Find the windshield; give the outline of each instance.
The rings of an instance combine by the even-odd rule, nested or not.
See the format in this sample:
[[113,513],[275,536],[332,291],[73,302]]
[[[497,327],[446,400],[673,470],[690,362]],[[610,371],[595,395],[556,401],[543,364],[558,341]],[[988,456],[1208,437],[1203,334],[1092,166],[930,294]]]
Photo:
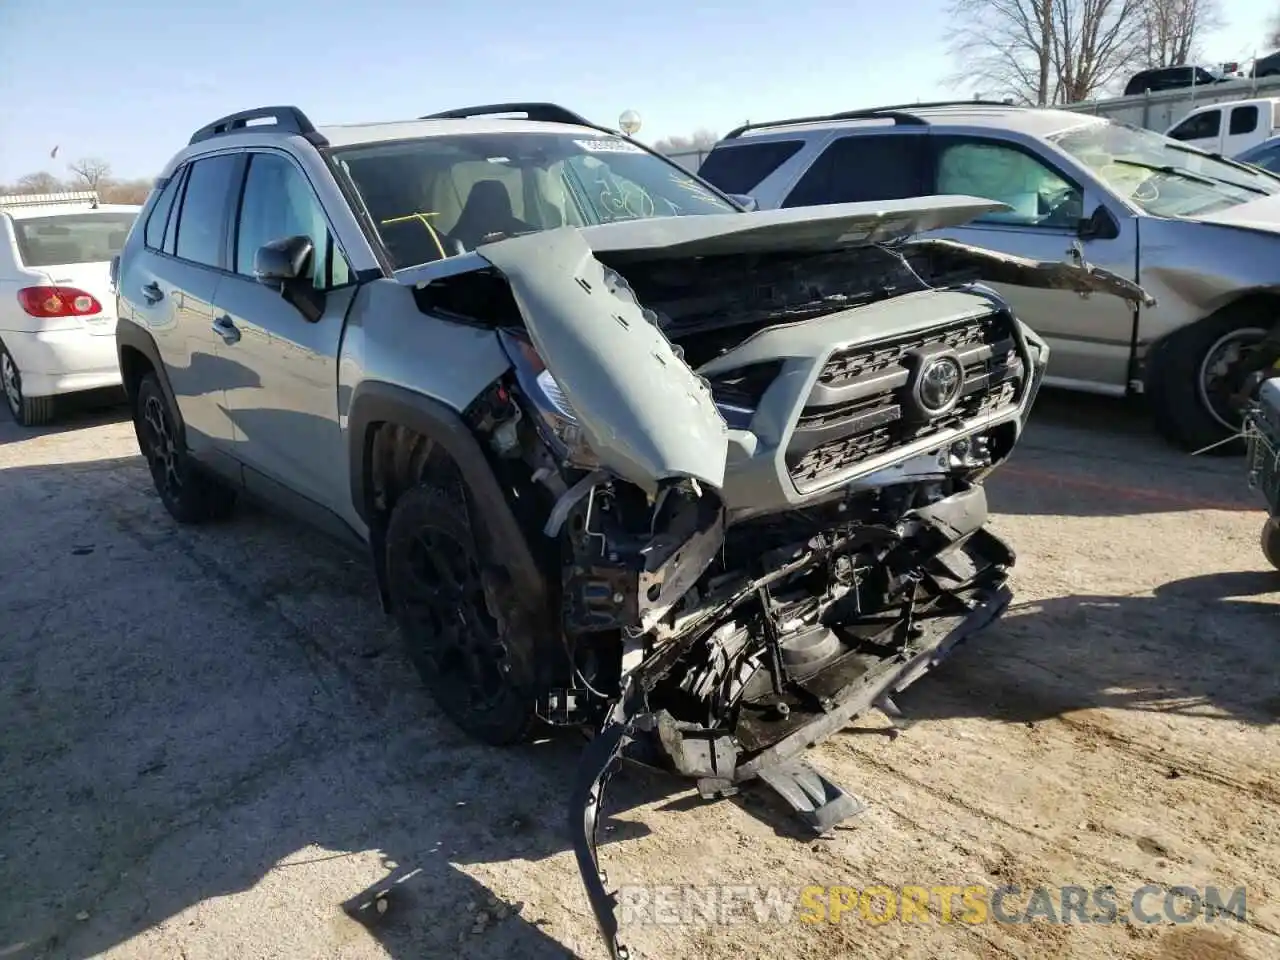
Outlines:
[[30,267],[43,267],[95,262],[108,262],[121,251],[136,214],[121,212],[90,212],[14,219],[13,223],[19,252],[23,265]]
[[397,269],[467,252],[481,243],[564,225],[585,226],[622,220],[735,212],[736,208],[681,168],[620,137],[592,131],[574,133],[467,134],[358,146],[333,151],[335,160],[350,175]]
[[1149,214],[1168,217],[1187,216],[1210,213],[1267,195],[1280,193],[1280,179],[1214,157],[1155,132],[1112,121],[1093,123],[1050,136],[1048,140],[1090,168],[1108,187]]

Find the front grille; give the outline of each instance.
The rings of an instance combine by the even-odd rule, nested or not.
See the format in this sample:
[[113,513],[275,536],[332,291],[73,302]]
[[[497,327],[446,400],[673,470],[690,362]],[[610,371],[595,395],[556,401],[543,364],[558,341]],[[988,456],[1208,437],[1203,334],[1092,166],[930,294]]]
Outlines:
[[[893,338],[837,352],[828,359],[796,425],[787,453],[788,471],[802,490],[899,447],[949,430],[1006,406],[1017,398],[1028,371],[1017,349],[1012,318],[1006,312],[997,312],[910,335]],[[952,353],[964,369],[960,398],[948,412],[929,417],[912,399],[912,376],[924,357],[939,351]]]

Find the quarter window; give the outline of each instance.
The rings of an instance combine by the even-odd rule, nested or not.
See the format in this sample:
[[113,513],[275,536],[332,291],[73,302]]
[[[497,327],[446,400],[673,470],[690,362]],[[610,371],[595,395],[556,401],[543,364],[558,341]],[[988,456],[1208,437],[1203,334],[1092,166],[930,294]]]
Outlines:
[[936,137],[941,146],[938,156],[936,193],[944,195],[962,195],[998,201],[1010,207],[1009,211],[988,214],[980,219],[987,222],[1025,226],[1065,228],[1075,226],[1083,213],[1082,191],[1033,155],[1009,145],[988,141],[968,140]]
[[180,168],[170,178],[161,192],[149,216],[145,232],[145,246],[154,249],[163,249],[166,229],[182,178]]
[[237,168],[239,157],[232,154],[224,154],[195,161],[190,171],[178,221],[176,244],[176,256],[196,263],[219,268],[223,267],[225,225],[232,184]]
[[312,284],[318,289],[325,290],[348,283],[351,276],[347,262],[332,240],[327,220],[310,184],[299,168],[283,155],[274,153],[256,153],[251,155],[240,206],[236,235],[235,272],[253,277],[255,255],[259,248],[271,241],[297,236],[310,237],[314,248],[311,269]]
[[1239,135],[1251,133],[1257,129],[1259,117],[1259,111],[1256,105],[1235,107],[1231,113],[1229,128],[1229,135]]
[[772,141],[715,147],[698,169],[698,175],[723,191],[732,194],[747,194],[799,151],[802,145],[801,141]]

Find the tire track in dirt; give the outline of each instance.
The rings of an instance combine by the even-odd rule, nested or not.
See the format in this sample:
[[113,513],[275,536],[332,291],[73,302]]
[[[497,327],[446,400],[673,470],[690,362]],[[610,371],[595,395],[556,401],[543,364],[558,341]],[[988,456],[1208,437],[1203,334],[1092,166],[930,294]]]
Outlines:
[[[1239,792],[1270,806],[1280,808],[1280,786],[1269,780],[1246,780],[1219,767],[1217,760],[1220,755],[1186,748],[1180,745],[1176,753],[1156,748],[1118,731],[1105,722],[1092,722],[1087,718],[1104,716],[1101,708],[1067,708],[1073,710],[1039,722],[1060,724],[1086,739],[1091,737],[1105,740],[1122,752],[1154,767],[1166,769],[1176,765],[1179,774]],[[963,687],[959,684],[949,685],[948,692],[959,698],[986,705],[995,700],[1010,700],[1010,687],[996,671],[965,673]],[[1072,684],[1072,678],[1033,658],[1008,650],[1001,653],[1001,660],[1013,661],[1040,671],[1066,685]]]
[[[1036,831],[977,807],[955,793],[910,776],[898,767],[841,744],[838,748],[856,757],[859,763],[928,795],[942,804],[959,808],[979,820],[996,824],[1033,842],[1055,847],[1072,858],[1090,861],[1093,865],[1105,868],[1106,875],[1126,875],[1137,882],[1136,886],[1147,884],[1166,887],[1166,881],[1114,859]],[[963,853],[969,852],[967,847],[956,842],[953,835],[930,825],[932,821],[920,820],[907,815],[898,804],[885,807],[891,815],[900,819],[914,830],[931,836]],[[1106,834],[1141,848],[1146,837],[1138,837],[1091,821],[1085,829],[1094,834]],[[1260,933],[1280,940],[1280,930],[1247,916],[1235,918]],[[1173,855],[1152,842],[1147,841],[1164,860],[1179,860],[1189,864],[1191,860]]]

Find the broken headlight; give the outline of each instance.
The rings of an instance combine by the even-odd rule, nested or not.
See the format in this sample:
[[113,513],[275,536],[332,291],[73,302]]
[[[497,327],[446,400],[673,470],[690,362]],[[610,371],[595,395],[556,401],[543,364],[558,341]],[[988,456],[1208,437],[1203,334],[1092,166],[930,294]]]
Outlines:
[[[598,458],[591,450],[572,405],[533,345],[524,336],[503,330],[500,335],[504,349],[513,365],[520,388],[532,406],[545,439],[553,446],[557,457],[585,470],[599,467]],[[755,413],[760,399],[779,373],[782,365],[780,361],[767,361],[720,374],[708,380],[716,407],[730,429],[747,430]]]
[[503,330],[500,335],[504,349],[513,365],[518,383],[537,420],[540,431],[558,458],[584,469],[596,469],[599,465],[597,457],[591,450],[574,410],[558,384],[534,347],[527,339]]

